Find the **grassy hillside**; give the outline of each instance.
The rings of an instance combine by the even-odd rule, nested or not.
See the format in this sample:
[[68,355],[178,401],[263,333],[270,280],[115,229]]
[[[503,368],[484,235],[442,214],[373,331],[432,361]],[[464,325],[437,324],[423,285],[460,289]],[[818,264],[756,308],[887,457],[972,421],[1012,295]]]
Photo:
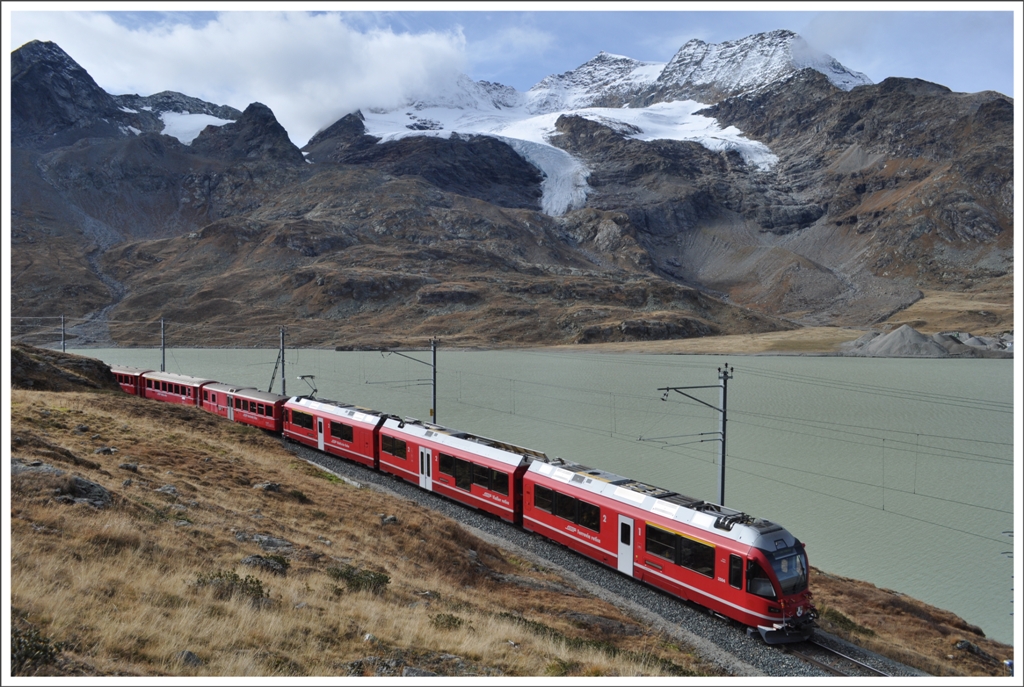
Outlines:
[[[12,612],[16,638],[35,639],[36,657],[46,659],[45,638],[60,644],[53,660],[22,664],[23,674],[147,675],[399,675],[414,669],[449,675],[708,675],[717,672],[687,649],[640,625],[607,603],[572,588],[553,573],[494,548],[429,510],[341,481],[295,458],[275,438],[192,409],[154,403],[116,393],[14,391],[12,401],[12,460],[21,470],[12,478]],[[83,495],[73,475],[109,489],[110,503],[102,508],[73,500]],[[49,464],[64,474],[39,471]]]

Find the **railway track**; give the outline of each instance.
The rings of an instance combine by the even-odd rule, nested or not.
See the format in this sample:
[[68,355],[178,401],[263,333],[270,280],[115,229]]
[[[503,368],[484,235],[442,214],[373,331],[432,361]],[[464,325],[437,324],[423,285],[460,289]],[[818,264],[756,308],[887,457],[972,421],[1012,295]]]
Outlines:
[[784,651],[818,668],[836,676],[857,677],[891,677],[891,675],[877,668],[812,639],[806,642],[783,646]]

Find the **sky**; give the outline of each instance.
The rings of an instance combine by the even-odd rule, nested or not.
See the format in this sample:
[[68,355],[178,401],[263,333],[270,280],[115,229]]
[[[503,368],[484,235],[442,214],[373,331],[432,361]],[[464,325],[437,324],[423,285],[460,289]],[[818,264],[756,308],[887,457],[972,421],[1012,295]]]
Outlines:
[[[241,110],[254,101],[269,105],[296,144],[302,146],[315,133],[355,109],[396,107],[409,96],[432,88],[458,72],[525,91],[546,76],[572,70],[603,51],[646,61],[666,62],[691,38],[716,44],[779,28],[794,30],[815,47],[878,83],[890,76],[917,77],[963,92],[994,90],[1014,97],[1014,29],[1020,25],[1020,3],[927,4],[944,11],[917,11],[922,6],[887,3],[775,4],[799,11],[752,11],[760,5],[702,3],[712,11],[690,11],[691,3],[631,3],[625,12],[621,3],[564,4],[552,3],[287,3],[247,3],[258,11],[238,11],[235,3],[52,3],[4,2],[4,46],[11,51],[33,39],[56,42],[109,93],[149,95],[168,89]],[[914,11],[889,11],[894,6]]]

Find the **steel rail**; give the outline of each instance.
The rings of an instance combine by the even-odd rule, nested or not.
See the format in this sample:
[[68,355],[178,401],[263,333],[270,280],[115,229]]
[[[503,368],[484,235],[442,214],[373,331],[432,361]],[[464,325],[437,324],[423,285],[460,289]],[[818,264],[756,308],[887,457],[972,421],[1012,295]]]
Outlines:
[[817,648],[844,660],[848,661],[865,670],[878,676],[885,677],[890,677],[892,676],[881,670],[830,647],[824,645],[813,639],[809,639],[807,643]]

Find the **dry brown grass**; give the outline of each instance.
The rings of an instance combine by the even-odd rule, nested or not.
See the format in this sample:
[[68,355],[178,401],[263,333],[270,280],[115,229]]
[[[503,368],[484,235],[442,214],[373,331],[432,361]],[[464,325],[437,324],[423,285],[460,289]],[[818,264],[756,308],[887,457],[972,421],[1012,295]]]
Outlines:
[[[1013,647],[986,639],[981,630],[953,614],[926,604],[892,590],[882,589],[868,583],[825,573],[812,568],[811,582],[815,602],[821,616],[818,622],[822,628],[866,648],[937,676],[1004,676],[1006,671],[1001,661],[1013,658]],[[983,653],[957,648],[957,642],[967,641]]]
[[[430,510],[335,480],[291,455],[275,438],[197,411],[110,393],[48,393],[15,390],[12,395],[12,457],[27,462],[38,460],[66,471],[64,476],[25,472],[12,478],[11,581],[12,621],[20,628],[35,628],[63,646],[59,663],[33,668],[39,674],[88,675],[277,676],[383,674],[411,666],[447,675],[713,675],[718,671],[664,636],[653,634],[611,605],[587,594],[537,590],[496,579],[497,574],[541,582],[558,580],[555,574],[502,552]],[[72,473],[105,486],[115,497],[107,509],[55,501]],[[294,546],[278,552],[289,565],[284,577],[239,564],[248,554],[271,555],[250,538],[255,533],[288,539]],[[346,566],[388,575],[390,582],[382,594],[351,590],[328,571]],[[231,594],[201,581],[233,571],[250,582]],[[184,665],[177,656],[187,649],[204,661],[201,666]],[[279,482],[280,493],[252,488],[259,482]],[[616,621],[629,631],[608,634],[604,622]],[[381,513],[398,515],[399,525],[381,525]],[[257,603],[246,592],[263,588],[268,600]],[[175,486],[176,497],[154,491],[166,485]],[[93,452],[104,445],[118,448],[112,455]],[[117,467],[124,463],[138,464],[137,472]]]
[[877,325],[862,328],[842,327],[805,327],[793,330],[656,341],[559,346],[549,347],[554,350],[571,350],[612,353],[688,354],[834,354],[840,351],[840,344],[854,341],[870,329],[890,331],[906,324],[927,335],[943,331],[965,331],[980,336],[994,336],[1014,328],[1013,274],[991,280],[985,286],[958,292],[926,290],[922,299]]
[[825,354],[837,352],[841,343],[858,339],[864,331],[843,327],[807,327],[791,330],[761,333],[713,336],[688,339],[565,346],[552,346],[550,350],[573,350],[590,352],[670,354],[722,354],[809,353]]
[[942,331],[959,331],[970,332],[978,336],[992,336],[1014,329],[1014,310],[1012,273],[993,280],[985,286],[960,292],[924,291],[924,297],[916,303],[889,318],[884,324],[892,330],[906,323],[923,333],[932,334]]

